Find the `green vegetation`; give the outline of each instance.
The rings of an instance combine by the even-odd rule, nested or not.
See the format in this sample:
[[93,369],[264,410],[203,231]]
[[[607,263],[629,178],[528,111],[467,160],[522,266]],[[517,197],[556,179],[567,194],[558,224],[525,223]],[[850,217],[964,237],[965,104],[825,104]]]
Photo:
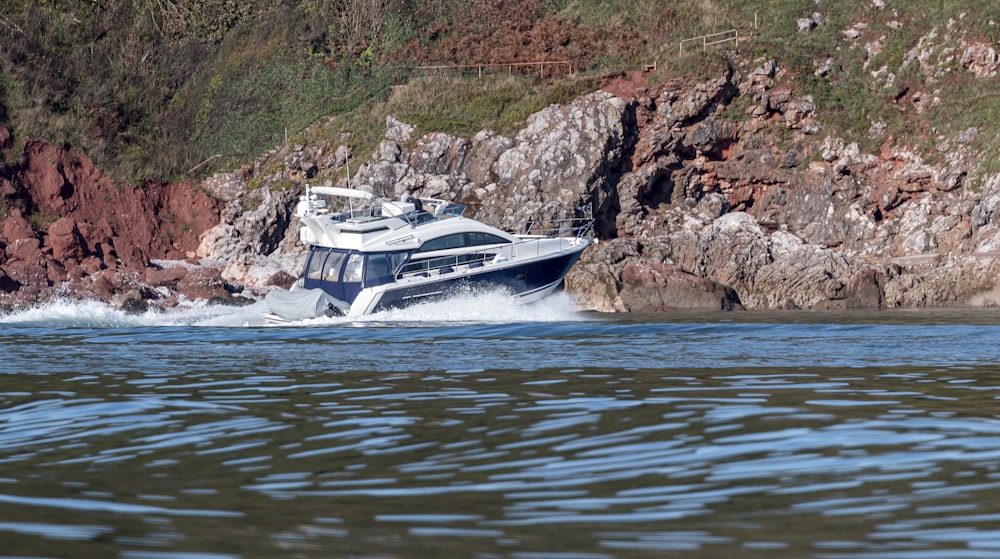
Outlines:
[[[870,0],[817,3],[789,0],[744,2],[735,0],[530,0],[508,3],[491,0],[446,0],[424,3],[402,0],[121,0],[102,2],[8,0],[0,21],[0,117],[19,141],[29,137],[75,144],[111,175],[124,180],[177,177],[237,168],[283,142],[346,144],[361,158],[378,145],[388,113],[416,125],[419,133],[435,130],[466,135],[485,129],[512,135],[534,111],[596,89],[604,76],[657,63],[650,80],[707,78],[724,67],[723,46],[703,52],[695,41],[679,56],[681,40],[736,29],[741,38],[740,58],[752,64],[774,59],[781,69],[779,80],[797,95],[811,95],[826,133],[839,135],[873,152],[885,141],[906,142],[933,161],[943,157],[937,146],[973,127],[978,133],[963,135],[964,148],[986,154],[1000,149],[1000,131],[982,125],[1000,118],[1000,100],[982,92],[983,82],[961,67],[962,44],[996,45],[1000,37],[1000,6],[986,1],[913,0],[904,8],[879,8]],[[489,64],[544,61],[570,62],[575,72],[569,76],[559,67],[520,67],[508,74]],[[752,101],[738,98],[723,116],[740,120]],[[472,69],[419,70],[429,65],[475,65]],[[1000,164],[984,160],[983,171],[996,172]],[[814,21],[810,30],[798,31],[802,19]]]
[[536,79],[522,76],[503,76],[474,79],[451,77],[428,76],[413,79],[409,85],[391,98],[387,105],[388,112],[415,126],[418,134],[431,131],[444,131],[458,135],[472,135],[484,129],[511,136],[515,134],[528,116],[554,103],[563,103],[596,89],[598,82],[594,77],[568,77],[557,81]]
[[400,74],[387,67],[378,67],[362,73],[355,67],[345,65],[331,71],[319,61],[290,57],[284,50],[261,62],[228,69],[228,77],[224,79],[219,73],[212,76],[201,99],[191,134],[194,146],[200,155],[208,156],[221,154],[224,162],[237,165],[259,154],[261,149],[283,143],[288,133],[297,133],[326,115],[350,112],[370,100],[383,97]]
[[[774,56],[788,72],[788,81],[795,84],[800,93],[814,96],[819,116],[830,132],[858,142],[866,150],[873,151],[887,138],[909,143],[932,160],[941,160],[934,147],[941,137],[954,136],[966,128],[992,122],[997,113],[997,101],[981,94],[981,84],[960,66],[962,40],[995,45],[1000,6],[987,2],[930,1],[914,0],[905,10],[879,9],[870,1],[837,2],[835,10],[788,1],[766,3],[767,11],[758,14],[762,29],[754,35],[755,48]],[[798,18],[811,17],[812,10],[822,13],[824,21],[809,32],[790,33]],[[978,151],[993,151],[1000,137],[993,130],[980,129]],[[833,63],[830,73],[817,77],[817,66],[829,58]],[[844,32],[855,28],[864,34],[856,40],[849,40]],[[871,134],[874,122],[885,125],[884,134]],[[941,102],[928,102],[935,97]]]
[[45,230],[53,223],[59,219],[58,215],[39,212],[31,212],[27,217],[27,221],[37,230]]

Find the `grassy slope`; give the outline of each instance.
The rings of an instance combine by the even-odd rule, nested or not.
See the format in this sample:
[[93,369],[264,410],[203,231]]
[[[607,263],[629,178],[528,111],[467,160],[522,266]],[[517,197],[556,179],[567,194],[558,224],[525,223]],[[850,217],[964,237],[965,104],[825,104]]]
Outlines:
[[[224,0],[118,1],[98,3],[13,1],[0,19],[0,100],[15,136],[74,142],[118,178],[181,177],[200,162],[199,173],[235,168],[285,140],[347,142],[361,149],[374,145],[389,111],[421,129],[467,134],[486,128],[509,134],[534,110],[593,89],[599,76],[657,62],[659,79],[697,72],[703,56],[678,57],[680,39],[735,28],[752,39],[742,44],[745,58],[778,60],[797,94],[812,94],[827,130],[874,150],[886,140],[914,146],[930,158],[941,157],[934,145],[970,127],[979,127],[972,149],[992,154],[1000,143],[997,132],[982,126],[1000,114],[1000,99],[981,93],[983,84],[960,67],[962,41],[997,44],[1000,8],[984,1],[911,0],[905,6],[878,8],[872,0],[820,3],[785,0],[743,2],[735,0],[528,0],[517,3],[448,0],[436,2],[342,0],[338,2],[258,0],[233,4]],[[500,79],[419,78],[409,67],[425,64],[459,64],[570,59],[581,72],[574,76],[516,76]],[[825,20],[810,32],[798,32],[797,20],[821,12]],[[416,78],[417,84],[388,99],[391,87]],[[853,27],[863,31],[860,40],[846,40],[844,31]],[[832,71],[817,77],[815,69],[829,58]],[[338,115],[329,125],[307,128],[327,115]],[[942,102],[919,105],[914,100],[936,98]],[[884,130],[872,134],[872,123],[882,123]]]

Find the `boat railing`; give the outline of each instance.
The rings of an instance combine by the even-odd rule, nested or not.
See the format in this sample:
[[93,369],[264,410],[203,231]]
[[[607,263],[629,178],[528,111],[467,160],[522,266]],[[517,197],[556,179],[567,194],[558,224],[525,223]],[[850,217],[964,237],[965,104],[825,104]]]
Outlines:
[[453,272],[459,267],[477,268],[494,259],[499,251],[495,248],[476,252],[439,256],[405,264],[396,274],[397,278],[416,275],[438,275]]
[[423,206],[423,211],[416,211],[411,203],[392,201],[381,201],[384,215],[390,215],[404,220],[411,226],[416,226],[429,221],[460,216],[464,213],[466,206],[461,204],[440,199],[430,198],[420,198]]
[[542,237],[583,237],[590,231],[596,219],[590,216],[559,219],[553,219],[531,220],[506,225],[502,228],[523,238],[527,236]]
[[333,212],[329,214],[332,221],[339,222],[365,222],[384,219],[377,209],[369,206],[368,207],[348,209],[341,211]]
[[[590,243],[583,235],[572,235],[528,236],[522,235],[519,242],[512,244],[512,256],[517,257],[521,257],[540,256],[544,254],[551,254],[554,252],[566,251],[583,243]],[[558,247],[554,247],[553,243],[558,243]]]

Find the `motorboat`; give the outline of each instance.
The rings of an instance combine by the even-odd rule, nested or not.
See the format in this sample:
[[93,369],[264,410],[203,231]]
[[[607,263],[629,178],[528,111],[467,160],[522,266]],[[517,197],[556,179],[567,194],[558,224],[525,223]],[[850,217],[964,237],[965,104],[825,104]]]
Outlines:
[[589,213],[566,219],[543,220],[502,229],[464,216],[465,205],[436,198],[419,198],[419,204],[383,199],[361,189],[325,186],[307,187],[295,211],[301,223],[299,239],[310,247],[303,273],[292,290],[273,290],[264,298],[269,309],[267,320],[278,323],[327,316],[359,316],[447,297],[473,289],[502,289],[526,304],[538,300],[558,289],[570,268],[576,263],[584,249],[595,241],[586,236],[594,221]]

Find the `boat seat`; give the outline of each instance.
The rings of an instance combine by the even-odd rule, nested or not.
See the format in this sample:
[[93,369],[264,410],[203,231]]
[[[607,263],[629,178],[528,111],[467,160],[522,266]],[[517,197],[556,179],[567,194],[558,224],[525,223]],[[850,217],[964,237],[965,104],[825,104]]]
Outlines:
[[477,261],[469,264],[469,266],[468,266],[470,269],[482,267],[484,265],[482,261]]
[[445,266],[440,269],[439,274],[441,275],[450,273],[455,272],[453,268],[449,266]]

